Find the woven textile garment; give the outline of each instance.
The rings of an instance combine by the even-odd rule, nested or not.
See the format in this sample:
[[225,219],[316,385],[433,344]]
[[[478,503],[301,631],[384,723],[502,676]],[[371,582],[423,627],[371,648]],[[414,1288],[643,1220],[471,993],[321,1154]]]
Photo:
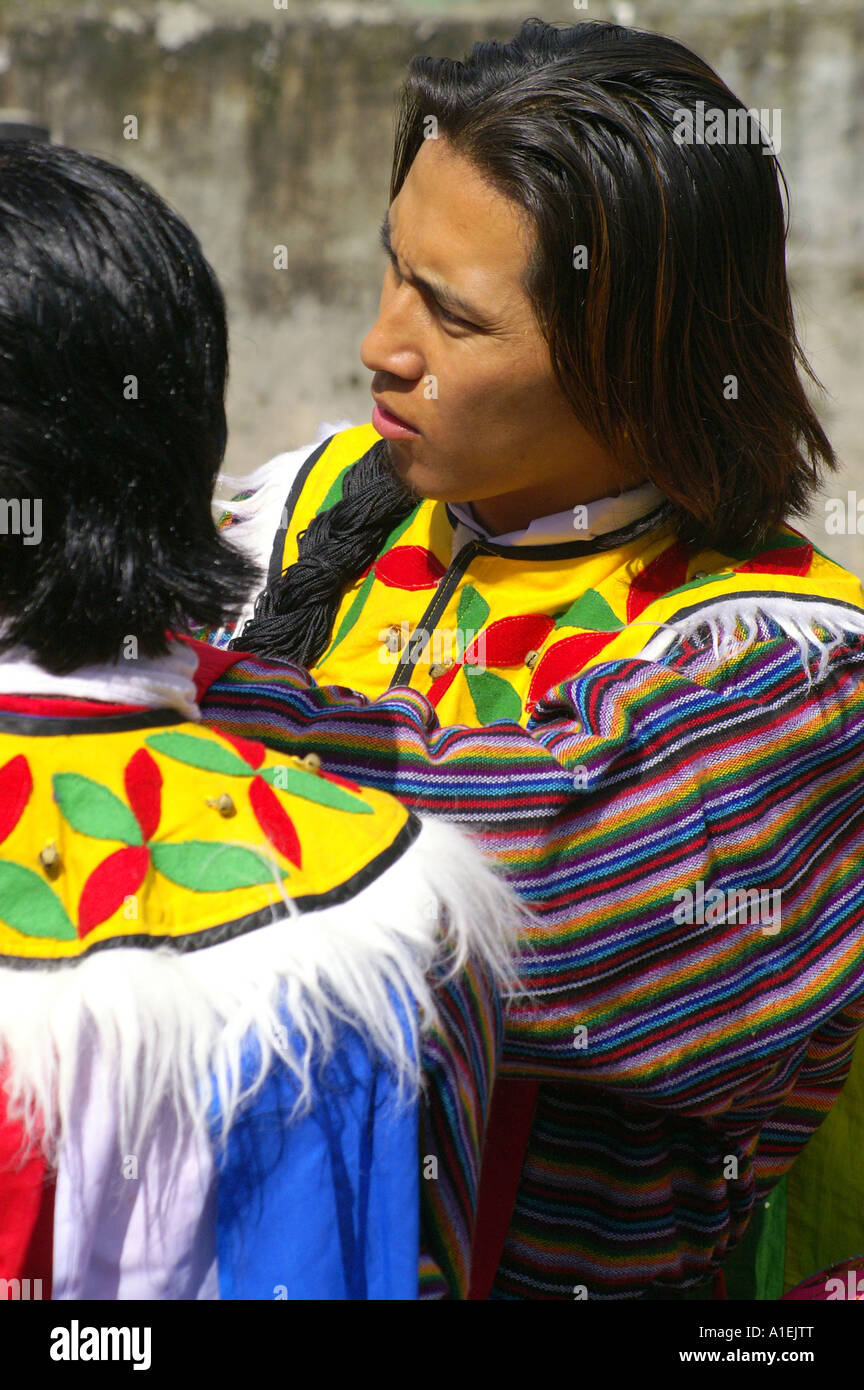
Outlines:
[[[827,1114],[845,1082],[864,1011],[864,597],[858,581],[785,525],[755,554],[689,551],[674,540],[661,509],[612,534],[550,546],[507,546],[460,529],[445,504],[425,502],[390,536],[375,564],[345,592],[327,650],[311,673],[250,657],[231,667],[207,694],[207,718],[288,751],[316,749],[336,771],[393,792],[413,808],[468,824],[536,909],[541,924],[527,933],[519,970],[533,991],[509,1008],[503,1063],[508,1076],[539,1081],[534,1121],[492,1297],[619,1298],[700,1285],[740,1240],[757,1198],[769,1193]],[[291,489],[270,563],[276,573],[297,556],[297,537],[315,514],[338,499],[345,471],[378,437],[366,427],[338,433],[310,456]],[[431,1183],[425,1191],[427,1235],[440,1260],[460,1241]]]

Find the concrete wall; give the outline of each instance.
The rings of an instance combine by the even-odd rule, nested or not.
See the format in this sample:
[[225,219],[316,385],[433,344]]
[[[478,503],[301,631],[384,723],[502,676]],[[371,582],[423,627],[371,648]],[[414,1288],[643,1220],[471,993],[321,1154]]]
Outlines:
[[[0,107],[30,110],[43,119],[56,139],[122,162],[152,182],[193,224],[222,280],[232,316],[229,467],[244,472],[275,452],[313,438],[320,420],[369,418],[368,375],[359,360],[358,344],[375,311],[384,258],[376,248],[376,226],[386,207],[394,98],[407,60],[418,51],[459,57],[478,37],[508,37],[528,13],[559,21],[604,17],[677,36],[711,62],[745,104],[782,109],[782,161],[791,192],[790,266],[804,347],[830,395],[816,404],[847,470],[830,492],[856,488],[864,504],[864,443],[861,438],[862,346],[864,339],[864,69],[864,12],[850,0],[745,0],[588,4],[425,0],[311,3],[301,0],[201,0],[197,3],[111,3],[107,0],[0,0]],[[815,541],[864,573],[864,536],[826,537],[823,507],[819,503],[810,528]],[[288,268],[273,270],[273,247],[288,246]],[[137,117],[138,139],[124,139],[124,120]]]

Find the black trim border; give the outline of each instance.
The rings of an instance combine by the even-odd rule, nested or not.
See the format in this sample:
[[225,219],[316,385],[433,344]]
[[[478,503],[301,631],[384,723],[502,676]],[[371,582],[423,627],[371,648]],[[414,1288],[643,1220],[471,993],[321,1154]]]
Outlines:
[[6,711],[0,713],[0,733],[16,734],[23,737],[40,736],[62,736],[93,733],[108,734],[189,722],[189,716],[178,711],[163,708],[136,714],[108,714],[96,716],[40,716]]
[[675,611],[671,617],[663,620],[652,620],[660,627],[671,625],[675,619],[692,615],[702,609],[716,606],[720,603],[731,602],[737,599],[766,598],[779,598],[797,602],[806,602],[824,604],[839,608],[850,609],[857,612],[864,612],[845,600],[812,594],[799,594],[783,590],[761,590],[737,589],[730,593],[716,595]]
[[312,469],[335,438],[337,434],[333,434],[311,452],[296,475],[282,510],[280,526],[275,537],[268,567],[267,585],[274,583],[280,578],[283,572],[282,562],[286,535],[303,488]]
[[453,560],[442,578],[419,622],[409,638],[405,655],[400,661],[388,686],[388,690],[404,684],[404,677],[413,671],[430,640],[435,622],[443,611],[469,564],[485,547],[479,538],[467,542]]

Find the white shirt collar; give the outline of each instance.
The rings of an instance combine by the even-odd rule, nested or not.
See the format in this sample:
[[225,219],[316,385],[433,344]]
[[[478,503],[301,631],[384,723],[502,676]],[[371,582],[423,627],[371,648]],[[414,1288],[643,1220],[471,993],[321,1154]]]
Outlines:
[[468,504],[448,504],[449,510],[459,523],[454,534],[454,553],[471,537],[479,535],[492,540],[494,544],[508,547],[558,544],[591,539],[626,526],[655,509],[663,500],[663,494],[650,482],[636,488],[534,520],[526,528],[501,535],[491,535],[473,515]]

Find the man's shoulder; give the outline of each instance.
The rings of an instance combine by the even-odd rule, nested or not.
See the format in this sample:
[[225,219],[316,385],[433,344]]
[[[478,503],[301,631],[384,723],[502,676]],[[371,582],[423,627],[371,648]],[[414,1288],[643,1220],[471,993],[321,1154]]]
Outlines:
[[860,638],[864,632],[864,590],[858,577],[815,547],[805,536],[787,527],[774,534],[773,542],[750,555],[719,556],[713,551],[705,552],[690,564],[689,579],[667,591],[648,595],[638,615],[638,626],[648,635],[653,624],[655,633],[642,648],[654,657],[685,642],[693,643],[701,636],[715,650],[750,645],[754,640],[780,635],[798,644],[812,642],[818,650],[844,636]]
[[620,631],[589,664],[598,664],[620,656],[658,661],[685,642],[695,645],[727,646],[726,636],[739,648],[778,632],[799,643],[804,635],[827,631],[831,635],[864,633],[864,591],[859,578],[816,548],[804,535],[786,526],[775,531],[762,546],[749,551],[695,549],[672,537],[664,537],[628,570],[625,586],[618,595]]

